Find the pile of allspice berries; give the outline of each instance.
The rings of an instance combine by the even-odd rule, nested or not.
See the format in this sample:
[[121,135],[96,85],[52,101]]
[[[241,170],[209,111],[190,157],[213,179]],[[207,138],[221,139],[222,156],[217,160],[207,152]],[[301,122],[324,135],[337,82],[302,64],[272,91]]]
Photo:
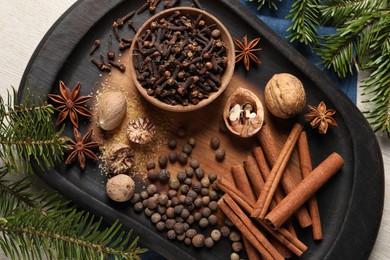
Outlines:
[[[199,248],[204,247],[211,248],[223,237],[230,239],[232,246],[232,252],[231,259],[239,259],[239,254],[243,247],[241,235],[227,218],[223,225],[219,225],[217,216],[218,206],[217,201],[222,195],[215,183],[218,175],[214,172],[205,173],[198,160],[190,156],[196,144],[196,138],[190,137],[182,147],[178,149],[176,139],[171,137],[167,144],[170,150],[169,155],[161,155],[155,160],[151,160],[146,163],[147,176],[150,183],[146,188],[139,193],[135,193],[130,200],[134,205],[134,211],[138,213],[143,213],[150,218],[157,231],[165,232],[168,239],[173,240],[182,241],[185,245]],[[218,137],[212,137],[210,140],[210,145],[215,151],[215,159],[220,162],[224,160],[225,154],[224,149],[220,148],[220,141]],[[183,169],[172,175],[167,168],[170,163],[177,163],[183,166]],[[160,191],[157,185],[162,185],[168,189]],[[183,137],[182,129],[178,129],[178,135]]]

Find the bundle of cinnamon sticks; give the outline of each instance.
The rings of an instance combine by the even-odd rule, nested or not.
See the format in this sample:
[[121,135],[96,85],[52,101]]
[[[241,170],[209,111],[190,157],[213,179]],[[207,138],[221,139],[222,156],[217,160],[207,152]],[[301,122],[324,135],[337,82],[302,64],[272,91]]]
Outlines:
[[[322,231],[318,205],[315,194],[344,164],[343,158],[336,152],[332,153],[322,162],[316,168],[312,169],[312,165],[307,137],[300,124],[295,124],[281,149],[280,150],[276,139],[269,126],[265,124],[257,136],[261,145],[252,150],[252,155],[249,155],[242,165],[236,165],[232,167],[231,175],[218,178],[217,184],[221,190],[225,192],[224,196],[218,201],[219,207],[243,234],[245,247],[249,259],[259,259],[259,253],[263,259],[282,259],[290,257],[294,254],[300,256],[307,250],[307,246],[298,239],[290,218],[293,214],[302,228],[312,226],[313,240],[322,240]],[[297,171],[288,169],[290,158],[297,146],[300,167]]]

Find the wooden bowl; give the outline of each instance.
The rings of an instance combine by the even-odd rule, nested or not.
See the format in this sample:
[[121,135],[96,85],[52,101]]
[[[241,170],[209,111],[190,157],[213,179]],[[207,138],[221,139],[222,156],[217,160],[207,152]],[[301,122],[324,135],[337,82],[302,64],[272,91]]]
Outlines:
[[[209,104],[214,100],[225,90],[233,75],[235,63],[235,53],[233,40],[225,26],[215,17],[204,10],[188,7],[176,7],[178,8],[173,8],[162,11],[149,19],[140,27],[133,40],[130,50],[130,61],[129,72],[136,87],[143,97],[152,104],[164,110],[175,112],[187,112],[199,109]],[[178,104],[174,105],[165,103],[159,99],[147,93],[147,89],[143,87],[137,77],[135,65],[135,50],[137,47],[137,39],[144,34],[146,30],[150,29],[151,23],[155,21],[160,21],[160,19],[170,17],[175,11],[179,11],[183,15],[189,14],[195,20],[200,14],[206,25],[216,24],[215,29],[219,29],[221,33],[221,40],[224,44],[226,48],[227,65],[221,77],[221,84],[216,92],[210,92],[208,98],[202,99],[196,104],[190,104],[186,105]]]

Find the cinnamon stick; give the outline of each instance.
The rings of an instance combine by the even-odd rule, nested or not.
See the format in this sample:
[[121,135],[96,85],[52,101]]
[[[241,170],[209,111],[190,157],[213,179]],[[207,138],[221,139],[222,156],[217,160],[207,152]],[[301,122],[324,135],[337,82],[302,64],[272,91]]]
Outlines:
[[266,222],[274,229],[278,229],[296,210],[300,207],[340,169],[344,163],[343,159],[338,153],[334,152],[329,156],[320,164],[290,193],[273,209],[269,212],[265,218]]
[[[279,228],[277,231],[273,230],[262,221],[260,219],[258,222],[273,236],[277,239],[285,246],[295,254],[299,256],[305,251],[307,250],[307,246],[300,241],[295,235],[290,233],[287,229],[283,228]],[[254,205],[255,205],[254,201],[250,201],[244,194],[229,183],[226,179],[222,177],[217,179],[217,184],[219,188],[227,194],[249,215],[253,210]]]
[[260,194],[253,212],[252,211],[251,217],[263,219],[267,213],[273,197],[281,179],[291,155],[297,141],[302,130],[302,126],[299,124],[295,124],[292,129],[272,169],[270,174],[267,179],[263,189]]
[[247,176],[252,184],[253,190],[257,198],[260,194],[263,188],[265,183],[262,176],[259,168],[255,160],[252,156],[248,155],[246,161],[244,161],[244,168]]
[[[236,170],[236,174],[234,174],[233,175],[235,179],[237,174],[240,174],[238,178],[241,179],[242,184],[248,185],[247,187],[238,185],[236,181],[237,187],[240,190],[244,192],[242,193],[250,198],[255,202],[256,200],[256,196],[258,196],[264,186],[264,181],[261,174],[256,162],[254,158],[249,154],[246,161],[244,161],[244,167],[239,167],[240,170]],[[273,237],[270,237],[270,242],[283,257],[288,258],[292,257],[291,251],[286,248],[281,242]],[[272,208],[276,205],[274,201],[272,201],[271,206]],[[248,189],[252,187],[254,189]]]
[[[244,190],[248,191],[248,192],[244,194],[247,195],[253,201],[255,200],[253,192],[252,192],[250,183],[245,174],[245,172],[242,166],[243,165],[236,165],[231,168],[231,175],[233,178],[233,182],[231,182],[231,185],[239,189],[240,190]],[[255,260],[260,258],[260,256],[258,252],[252,243],[245,237],[243,237],[243,243],[249,260]]]
[[244,167],[241,163],[240,165],[236,165],[232,167],[231,166],[231,170],[236,187],[240,190],[249,198],[254,201],[256,200],[256,197],[252,189],[251,183],[250,183],[245,171]]
[[[257,136],[265,155],[267,160],[272,167],[274,166],[280,152],[278,148],[278,144],[271,130],[269,125],[265,124],[262,128],[258,133]],[[281,180],[281,184],[286,194],[290,193],[298,184],[301,180],[301,178],[292,173],[289,169],[285,169],[285,172]],[[308,212],[305,207],[302,207],[296,211],[295,215],[301,227],[306,227],[311,225],[311,220]]]
[[257,228],[247,216],[228,194],[225,194],[218,202],[219,207],[225,214],[235,225],[241,232],[255,247],[264,259],[277,259],[284,260],[284,258],[272,245],[269,241]]
[[[306,178],[312,170],[312,166],[310,154],[307,137],[306,132],[302,131],[300,136],[298,140],[298,151],[300,160],[301,170],[303,178]],[[309,198],[307,205],[308,205],[309,212],[312,222],[312,231],[314,240],[322,240],[322,230],[320,217],[318,205],[316,196],[314,195]]]

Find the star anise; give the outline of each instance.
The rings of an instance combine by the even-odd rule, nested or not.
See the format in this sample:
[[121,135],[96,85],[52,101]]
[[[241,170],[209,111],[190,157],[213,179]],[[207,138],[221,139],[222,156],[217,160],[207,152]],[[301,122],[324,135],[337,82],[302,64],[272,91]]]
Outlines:
[[99,142],[91,142],[90,140],[92,133],[93,130],[91,129],[83,136],[81,136],[80,132],[75,127],[74,129],[74,142],[72,139],[70,142],[70,147],[68,151],[71,151],[68,157],[65,162],[67,164],[71,164],[77,156],[81,169],[85,169],[85,161],[86,157],[87,157],[94,160],[98,160],[97,156],[91,149],[95,148],[101,145],[103,143]]
[[250,62],[252,61],[258,64],[262,63],[261,62],[259,58],[253,53],[262,49],[260,48],[255,48],[258,43],[260,40],[260,38],[256,38],[251,41],[248,44],[247,36],[245,35],[242,39],[242,41],[237,40],[239,39],[234,38],[234,42],[237,46],[239,48],[235,50],[236,54],[235,61],[236,63],[243,59],[246,70],[249,71],[250,66]]
[[318,129],[320,134],[326,134],[328,127],[329,124],[335,126],[337,126],[337,122],[334,120],[332,116],[336,113],[336,111],[332,109],[327,109],[325,104],[322,100],[319,105],[317,107],[309,105],[308,104],[309,113],[305,115],[304,116],[305,120],[309,122],[313,129],[318,127]]
[[78,128],[78,114],[82,115],[87,117],[92,116],[91,112],[85,107],[82,105],[92,98],[92,96],[79,96],[81,85],[80,81],[71,92],[61,80],[59,83],[61,95],[49,94],[49,98],[55,102],[61,104],[56,109],[61,111],[57,119],[56,124],[59,124],[66,119],[65,118],[69,116],[72,123],[74,127]]

